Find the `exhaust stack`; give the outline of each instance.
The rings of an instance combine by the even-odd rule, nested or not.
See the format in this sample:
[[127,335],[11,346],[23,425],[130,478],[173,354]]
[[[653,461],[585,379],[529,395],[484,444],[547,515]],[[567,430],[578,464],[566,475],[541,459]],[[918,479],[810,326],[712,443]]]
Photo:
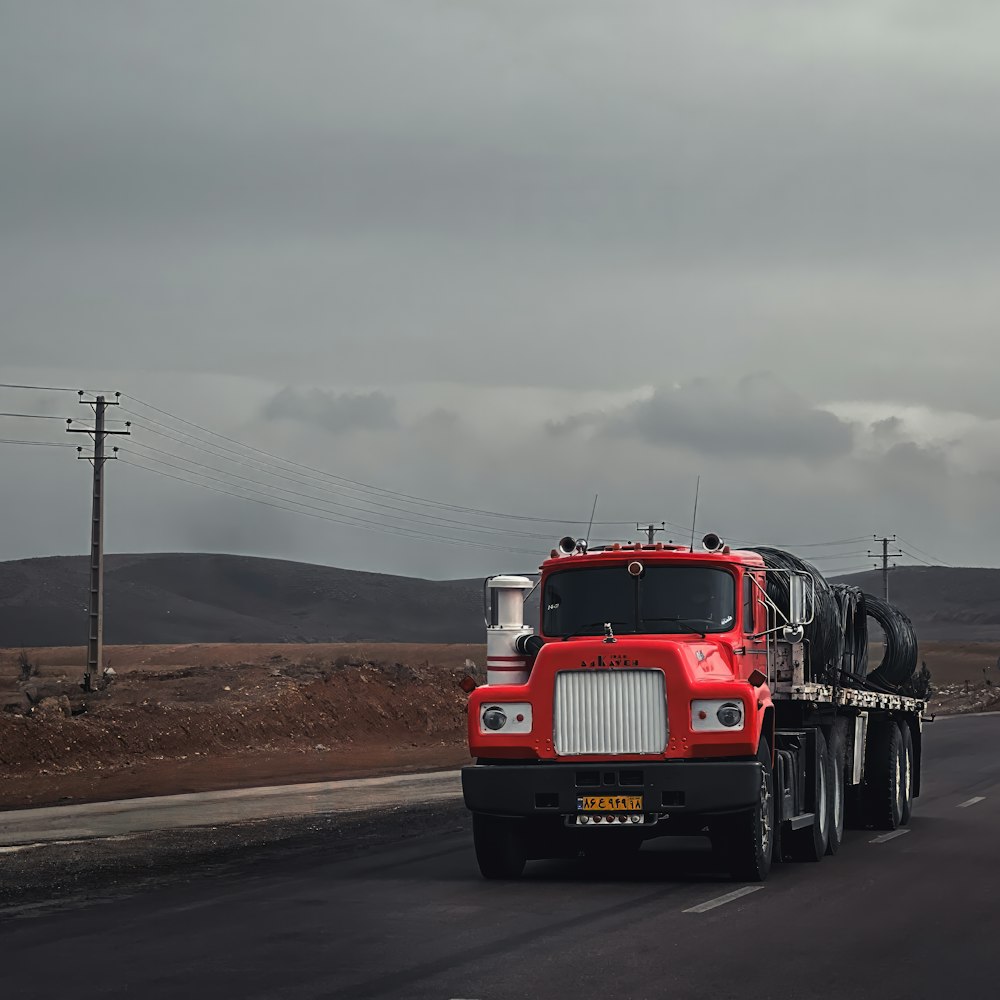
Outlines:
[[487,684],[524,684],[528,678],[528,657],[517,649],[517,639],[533,634],[534,630],[524,625],[524,603],[527,593],[535,586],[529,578],[520,576],[496,576],[487,581],[490,598],[490,615],[487,628]]

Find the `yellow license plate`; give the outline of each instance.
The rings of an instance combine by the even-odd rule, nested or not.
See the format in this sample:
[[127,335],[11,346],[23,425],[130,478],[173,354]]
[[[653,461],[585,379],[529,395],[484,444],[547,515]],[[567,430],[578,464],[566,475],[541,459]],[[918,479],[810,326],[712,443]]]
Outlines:
[[643,812],[643,796],[588,796],[577,798],[578,812]]

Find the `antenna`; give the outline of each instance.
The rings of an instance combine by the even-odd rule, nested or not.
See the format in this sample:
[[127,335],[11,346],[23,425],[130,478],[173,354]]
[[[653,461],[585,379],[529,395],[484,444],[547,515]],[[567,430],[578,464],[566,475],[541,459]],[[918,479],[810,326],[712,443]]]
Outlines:
[[593,502],[592,512],[586,535],[586,543],[589,548],[589,539],[595,517],[598,500],[598,494],[595,493],[594,504]]
[[700,489],[700,474],[696,481],[696,488],[692,523],[690,549],[693,553],[695,538],[697,513],[698,501]]

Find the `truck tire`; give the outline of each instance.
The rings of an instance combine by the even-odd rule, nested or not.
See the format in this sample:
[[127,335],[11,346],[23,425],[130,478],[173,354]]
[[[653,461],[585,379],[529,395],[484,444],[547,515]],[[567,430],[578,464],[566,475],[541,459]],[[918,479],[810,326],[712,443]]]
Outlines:
[[883,830],[894,830],[900,825],[903,806],[903,780],[904,774],[903,739],[899,726],[890,717],[870,725],[863,785],[864,816],[868,826]]
[[828,850],[830,823],[830,787],[834,782],[829,751],[822,729],[816,729],[816,758],[813,763],[816,768],[814,784],[815,800],[813,804],[813,821],[811,825],[787,834],[787,844],[790,855],[794,860],[816,862],[822,860]]
[[908,824],[912,813],[914,778],[913,774],[914,766],[914,750],[912,734],[909,726],[905,720],[898,723],[902,741],[903,763],[903,792],[901,800],[900,819],[900,825],[904,826]]
[[492,880],[517,879],[523,872],[527,858],[526,841],[523,825],[516,820],[477,813],[473,813],[473,838],[477,861],[483,878]]
[[827,849],[827,854],[832,855],[836,854],[843,840],[846,818],[847,803],[846,798],[846,740],[843,726],[836,722],[831,729],[828,746],[831,768],[829,787],[829,835]]
[[764,882],[771,869],[775,827],[775,810],[774,787],[771,753],[767,741],[762,739],[756,756],[761,766],[760,801],[750,809],[732,816],[722,817],[709,827],[714,847],[735,880],[747,882]]

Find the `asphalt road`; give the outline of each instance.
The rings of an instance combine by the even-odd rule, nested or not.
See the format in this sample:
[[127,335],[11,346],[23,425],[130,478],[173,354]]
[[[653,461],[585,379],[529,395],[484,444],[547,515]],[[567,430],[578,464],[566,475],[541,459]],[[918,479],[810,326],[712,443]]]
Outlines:
[[891,838],[852,830],[838,856],[818,864],[777,865],[765,887],[743,892],[712,868],[708,853],[688,847],[642,852],[629,867],[610,875],[580,862],[534,863],[520,883],[500,884],[480,881],[466,831],[429,835],[339,856],[294,852],[271,863],[101,902],[22,916],[0,924],[0,993],[3,997],[284,998],[571,998],[851,998],[996,997],[1000,975],[1000,715],[939,721],[926,729],[924,788],[908,832]]

